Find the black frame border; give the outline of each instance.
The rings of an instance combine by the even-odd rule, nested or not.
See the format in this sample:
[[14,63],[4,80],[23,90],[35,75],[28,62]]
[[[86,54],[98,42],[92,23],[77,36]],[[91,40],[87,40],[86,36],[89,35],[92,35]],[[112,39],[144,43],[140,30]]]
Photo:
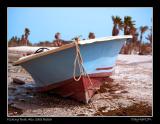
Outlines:
[[[159,0],[135,0],[131,1],[127,0],[106,0],[108,1],[102,0],[91,0],[93,1],[87,0],[75,1],[67,0],[69,1],[55,0],[54,1],[48,0],[43,1],[31,0],[7,0],[9,1],[4,1],[0,2],[0,10],[1,8],[0,15],[0,35],[1,43],[0,48],[2,55],[3,59],[0,60],[0,62],[2,62],[0,71],[2,79],[0,84],[1,90],[1,98],[0,102],[3,106],[4,107],[1,106],[0,110],[2,110],[1,116],[0,118],[8,122],[17,122],[14,117],[7,117],[7,103],[6,99],[7,91],[6,93],[7,85],[6,86],[7,81],[7,49],[7,7],[153,7],[153,60],[153,111],[153,117],[65,117],[54,117],[51,119],[53,123],[93,123],[91,122],[98,123],[147,123],[151,123],[159,121],[158,118],[160,114],[160,104],[158,100],[160,93],[158,93],[159,89],[158,74],[160,74],[160,72],[158,68],[160,62],[159,60],[160,40],[159,36],[160,36],[160,24],[159,25],[160,19],[160,2],[157,1]],[[35,122],[35,118],[40,118],[38,117],[21,117],[18,119],[22,118],[23,119],[27,118],[30,124],[29,118],[34,120]]]

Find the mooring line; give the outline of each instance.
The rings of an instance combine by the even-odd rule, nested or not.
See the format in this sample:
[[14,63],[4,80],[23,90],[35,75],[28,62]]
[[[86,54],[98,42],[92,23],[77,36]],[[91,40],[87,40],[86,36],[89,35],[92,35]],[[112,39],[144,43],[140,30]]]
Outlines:
[[[87,77],[89,81],[92,86],[92,90],[95,90],[102,98],[107,99],[103,96],[102,95],[99,91],[98,89],[94,88],[93,83],[90,78],[83,65],[83,59],[81,55],[80,49],[78,45],[78,41],[74,41],[76,50],[76,56],[74,62],[74,67],[73,76],[75,81],[79,81],[81,79],[82,75],[86,76]],[[76,74],[76,72],[77,62],[79,67],[80,73],[80,75],[77,79],[76,76],[75,72]],[[97,111],[97,109],[92,102],[91,104],[90,102],[91,106],[93,106],[96,111]],[[89,91],[88,94],[89,96]]]

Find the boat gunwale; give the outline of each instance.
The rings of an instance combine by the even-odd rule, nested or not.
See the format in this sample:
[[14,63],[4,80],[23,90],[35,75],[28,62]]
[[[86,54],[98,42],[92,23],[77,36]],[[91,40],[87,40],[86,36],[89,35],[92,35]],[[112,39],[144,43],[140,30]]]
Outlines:
[[[33,59],[39,58],[39,57],[47,55],[61,51],[67,49],[71,48],[75,46],[75,45],[74,41],[73,43],[67,44],[55,49],[53,49],[39,53],[30,55],[23,58],[21,58],[12,64],[15,66],[25,62],[29,61]],[[93,39],[87,40],[82,40],[78,42],[79,45],[83,45],[97,42],[109,41],[119,39],[125,39],[132,38],[132,35],[123,35],[121,36],[111,36],[100,38]]]

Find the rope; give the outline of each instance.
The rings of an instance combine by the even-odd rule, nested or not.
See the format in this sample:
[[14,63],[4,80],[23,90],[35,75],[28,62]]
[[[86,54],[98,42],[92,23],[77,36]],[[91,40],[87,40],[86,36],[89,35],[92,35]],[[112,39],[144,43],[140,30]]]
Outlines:
[[[77,41],[74,41],[76,50],[76,55],[74,63],[74,67],[73,76],[75,81],[79,81],[81,78],[85,71],[84,67],[83,66],[83,61],[80,51]],[[77,62],[79,67],[80,73],[80,75],[77,79],[76,76],[75,72],[76,74]]]
[[[90,78],[85,69],[83,65],[83,60],[81,55],[79,46],[78,45],[77,41],[74,41],[76,49],[76,55],[74,63],[74,67],[73,76],[75,81],[79,81],[81,79],[82,75],[86,76],[87,77],[89,81],[93,88],[93,84]],[[80,75],[77,79],[76,76],[75,72],[76,74],[76,72],[77,62],[80,70]],[[98,89],[94,88],[90,90],[95,90],[99,93]]]
[[[79,45],[78,47],[78,42],[76,41],[74,41],[76,49],[76,55],[74,63],[74,69],[73,76],[75,81],[79,81],[81,79],[82,75],[86,76],[89,80],[89,81],[93,87],[93,84],[90,78],[85,69],[83,65],[83,60],[81,55]],[[80,75],[77,79],[76,76],[75,72],[76,74],[76,72],[77,62],[80,70]]]
[[[78,47],[78,42],[76,41],[74,41],[76,50],[76,55],[74,63],[74,67],[73,76],[75,81],[79,81],[81,79],[82,75],[86,76],[88,79],[93,88],[91,88],[91,90],[95,90],[101,97],[105,99],[107,97],[102,96],[102,94],[98,91],[99,90],[95,88],[94,89],[93,84],[90,78],[85,69],[83,65],[83,59],[81,55],[79,45]],[[80,74],[78,78],[76,78],[76,73],[75,75],[76,72],[77,62],[79,67],[80,73]],[[96,111],[97,111],[97,108],[92,104],[94,103],[90,103],[90,106],[91,104]]]
[[[76,41],[74,41],[76,49],[76,55],[74,63],[74,67],[73,76],[75,81],[79,81],[81,79],[82,75],[86,76],[88,79],[91,85],[93,86],[93,84],[90,78],[85,69],[83,65],[83,60],[81,55],[79,45],[78,47],[78,42]],[[76,76],[75,72],[76,74],[76,72],[77,62],[80,70],[80,75],[77,79]],[[100,92],[95,88],[91,90],[97,90],[95,91]]]

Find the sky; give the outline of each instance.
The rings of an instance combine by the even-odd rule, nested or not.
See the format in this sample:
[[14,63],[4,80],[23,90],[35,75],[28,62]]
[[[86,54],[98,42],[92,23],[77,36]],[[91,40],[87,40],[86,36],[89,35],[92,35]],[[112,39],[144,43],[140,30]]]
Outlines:
[[[88,37],[89,32],[94,32],[96,37],[102,37],[111,36],[112,34],[113,23],[112,20],[111,16],[120,16],[123,20],[124,16],[131,16],[134,21],[136,21],[135,24],[136,28],[147,25],[150,28],[152,25],[152,21],[153,9],[150,7],[134,7],[136,8],[127,7],[121,8],[123,7],[52,7],[48,8],[42,7],[8,7],[7,10],[7,39],[8,41],[11,37],[16,36],[20,38],[23,33],[24,35],[24,31],[25,27],[30,29],[29,41],[32,43],[37,43],[40,41],[52,41],[55,39],[54,36],[56,32],[60,32],[61,34],[62,39],[66,40],[70,40],[74,37],[80,35],[82,35],[81,39],[87,39]],[[143,40],[146,41],[145,36],[149,35],[149,31],[147,31],[144,35],[144,36]],[[119,33],[123,35],[123,32]]]

